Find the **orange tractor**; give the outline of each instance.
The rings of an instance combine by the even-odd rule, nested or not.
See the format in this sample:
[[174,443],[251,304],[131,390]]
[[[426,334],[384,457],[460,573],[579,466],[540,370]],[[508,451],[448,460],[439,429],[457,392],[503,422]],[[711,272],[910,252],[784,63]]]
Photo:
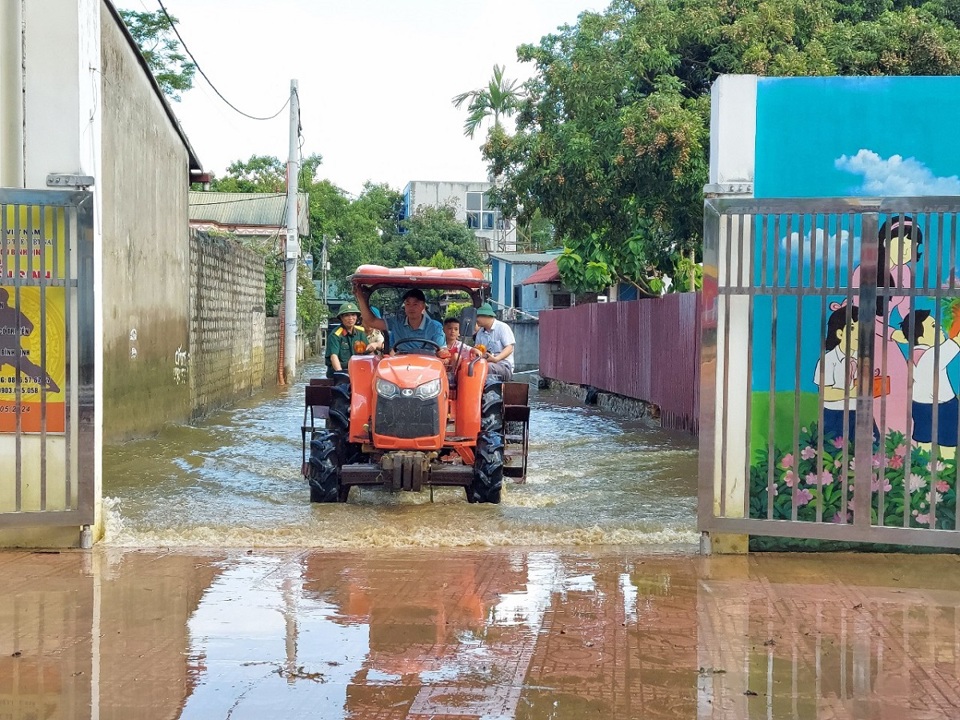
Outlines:
[[[376,355],[354,354],[345,373],[330,379],[314,379],[307,385],[303,437],[303,474],[309,480],[311,502],[345,502],[352,486],[376,486],[417,492],[426,486],[464,486],[469,503],[500,503],[504,475],[523,481],[527,465],[529,410],[526,383],[503,383],[488,377],[487,361],[466,349],[446,362],[437,357],[430,341],[387,340],[394,354]],[[461,312],[462,336],[473,335],[477,309],[489,294],[489,283],[476,268],[445,270],[424,267],[388,268],[364,264],[351,278],[354,287],[369,295],[381,289],[422,289],[458,294],[473,303]]]

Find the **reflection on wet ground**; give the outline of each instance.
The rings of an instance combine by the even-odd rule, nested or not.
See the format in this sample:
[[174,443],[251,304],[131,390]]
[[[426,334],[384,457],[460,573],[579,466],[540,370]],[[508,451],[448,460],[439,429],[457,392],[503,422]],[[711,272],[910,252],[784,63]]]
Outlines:
[[478,549],[333,551],[311,550],[165,552],[109,548],[88,552],[0,554],[0,717],[91,718],[524,718],[529,720],[599,718],[954,718],[960,715],[960,561],[958,556],[818,555],[699,558],[691,555],[643,555],[623,550]]
[[[694,550],[698,541],[695,518],[697,462],[696,439],[688,434],[667,432],[642,421],[626,421],[552,391],[532,391],[530,467],[526,484],[507,484],[501,506],[469,505],[461,488],[438,488],[431,504],[429,492],[401,493],[355,488],[347,505],[311,505],[300,469],[303,383],[291,387],[266,391],[244,405],[194,425],[167,428],[154,438],[104,448],[104,493],[107,498],[107,545],[131,547],[429,547],[630,544]],[[303,377],[321,372],[323,365],[306,366]]]

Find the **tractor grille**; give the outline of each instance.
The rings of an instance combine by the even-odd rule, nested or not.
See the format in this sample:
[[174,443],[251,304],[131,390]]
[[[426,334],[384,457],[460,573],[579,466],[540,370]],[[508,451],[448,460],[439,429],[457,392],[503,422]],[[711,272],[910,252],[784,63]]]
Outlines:
[[374,430],[377,434],[401,438],[419,438],[439,435],[440,430],[439,399],[422,400],[415,398],[396,397],[388,399],[378,398],[374,423]]

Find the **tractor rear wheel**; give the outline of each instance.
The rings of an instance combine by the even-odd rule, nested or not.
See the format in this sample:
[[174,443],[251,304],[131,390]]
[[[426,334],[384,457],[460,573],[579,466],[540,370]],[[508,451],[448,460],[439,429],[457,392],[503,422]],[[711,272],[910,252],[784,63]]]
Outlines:
[[358,462],[362,458],[361,448],[359,444],[349,442],[350,409],[351,403],[351,387],[349,383],[343,383],[333,387],[329,415],[331,428],[337,437],[337,449],[342,465]]
[[473,481],[466,489],[467,498],[470,503],[487,503],[500,504],[503,478],[504,450],[503,437],[497,432],[482,432],[478,438],[475,454],[474,472]]
[[481,432],[500,432],[503,427],[503,386],[500,382],[487,385],[482,396],[481,403]]
[[334,432],[327,431],[315,435],[310,444],[310,457],[308,475],[311,502],[320,503],[346,502],[350,487],[342,487],[340,481],[340,472],[341,464],[338,449],[338,438]]

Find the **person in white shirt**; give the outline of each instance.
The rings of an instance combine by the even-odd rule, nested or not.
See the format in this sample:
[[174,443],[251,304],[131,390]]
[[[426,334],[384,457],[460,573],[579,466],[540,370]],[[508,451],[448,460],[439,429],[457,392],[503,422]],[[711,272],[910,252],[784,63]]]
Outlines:
[[[824,353],[816,367],[813,380],[816,385],[821,388],[823,396],[823,419],[822,438],[837,441],[844,438],[852,445],[855,440],[856,416],[856,395],[859,309],[852,306],[832,306],[833,311],[828,320],[824,346]],[[847,316],[848,311],[850,315],[849,322]]]
[[[912,438],[922,448],[929,452],[932,448],[933,436],[933,407],[937,406],[937,442],[942,458],[955,458],[960,417],[960,401],[947,373],[947,367],[960,353],[960,346],[956,338],[948,338],[927,310],[916,310],[901,322],[900,331],[892,336],[899,342],[908,342],[914,348],[927,348],[921,352],[913,351],[914,360],[912,406]],[[939,345],[939,358],[936,350]]]
[[485,357],[489,363],[488,376],[504,381],[509,381],[513,378],[514,366],[514,360],[513,355],[516,341],[512,330],[507,324],[496,319],[496,314],[489,303],[484,303],[477,310],[477,324],[479,328],[475,336],[475,347],[482,345],[486,350]]

